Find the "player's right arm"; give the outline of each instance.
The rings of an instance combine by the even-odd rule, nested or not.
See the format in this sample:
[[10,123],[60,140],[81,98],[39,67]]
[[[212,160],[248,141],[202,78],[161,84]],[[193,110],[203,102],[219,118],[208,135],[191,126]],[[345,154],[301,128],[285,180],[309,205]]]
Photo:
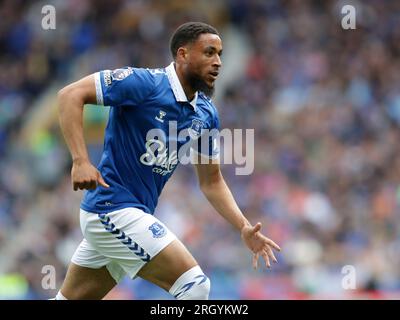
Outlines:
[[99,183],[104,187],[109,187],[103,179],[99,171],[91,164],[84,139],[83,128],[83,109],[85,104],[96,104],[96,91],[94,75],[90,75],[66,86],[58,92],[58,105],[60,126],[65,140],[71,154],[73,163],[71,173],[72,186],[74,190],[83,189],[95,189]]

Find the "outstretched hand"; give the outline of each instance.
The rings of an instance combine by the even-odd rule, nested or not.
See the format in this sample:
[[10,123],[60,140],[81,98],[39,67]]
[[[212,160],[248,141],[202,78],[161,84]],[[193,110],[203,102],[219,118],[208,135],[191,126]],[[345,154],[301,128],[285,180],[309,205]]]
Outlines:
[[270,260],[271,258],[274,263],[277,263],[277,260],[274,254],[272,249],[279,251],[281,250],[279,246],[271,240],[263,235],[260,231],[262,226],[260,222],[259,222],[254,226],[249,225],[242,228],[241,233],[241,237],[244,242],[247,246],[253,253],[253,259],[252,263],[254,269],[257,269],[259,256],[261,255],[263,258],[267,267],[269,268],[271,267]]

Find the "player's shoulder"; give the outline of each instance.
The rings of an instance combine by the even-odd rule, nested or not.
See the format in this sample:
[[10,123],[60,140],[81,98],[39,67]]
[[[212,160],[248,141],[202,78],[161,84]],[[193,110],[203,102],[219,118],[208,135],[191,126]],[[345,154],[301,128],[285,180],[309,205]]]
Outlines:
[[135,70],[137,69],[137,72],[142,74],[146,76],[152,83],[154,87],[164,87],[167,82],[168,84],[168,79],[167,74],[165,68],[150,68],[146,67],[146,68],[135,68]]
[[144,80],[148,80],[155,81],[156,79],[164,77],[166,75],[165,70],[164,68],[153,68],[155,69],[145,67],[125,66],[120,68],[112,70],[105,70],[110,73],[111,79],[116,80],[122,80],[126,78],[131,78],[128,76],[132,75],[136,75],[135,76],[143,79]]
[[162,81],[167,78],[167,76],[165,68],[144,68],[142,69],[150,75],[148,76],[151,76],[156,84],[157,85]]
[[165,68],[156,68],[140,67],[136,67],[128,66],[130,67],[125,67],[111,71],[115,74],[119,74],[119,73],[123,74],[121,77],[129,79],[137,86],[139,84],[144,87],[153,89],[160,86],[164,83],[167,78]]

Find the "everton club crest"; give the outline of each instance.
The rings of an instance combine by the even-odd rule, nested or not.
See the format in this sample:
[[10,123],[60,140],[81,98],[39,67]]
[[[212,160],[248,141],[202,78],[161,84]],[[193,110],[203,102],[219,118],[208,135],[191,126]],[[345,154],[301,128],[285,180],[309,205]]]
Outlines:
[[148,228],[153,234],[154,239],[155,238],[159,238],[163,237],[166,233],[166,231],[164,227],[160,224],[157,222],[154,223]]
[[192,122],[190,129],[189,127],[188,129],[190,137],[195,140],[196,139],[200,137],[202,129],[205,127],[204,122],[198,119],[193,119]]

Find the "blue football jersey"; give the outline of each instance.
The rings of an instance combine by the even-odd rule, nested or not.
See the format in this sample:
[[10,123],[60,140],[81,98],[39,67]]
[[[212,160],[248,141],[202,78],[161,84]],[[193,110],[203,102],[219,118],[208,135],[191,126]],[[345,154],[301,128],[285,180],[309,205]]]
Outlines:
[[98,168],[109,188],[99,186],[94,190],[86,191],[80,207],[88,212],[103,213],[129,207],[135,207],[153,215],[161,191],[179,163],[181,153],[187,155],[187,151],[198,152],[207,157],[215,158],[219,155],[218,143],[215,132],[219,130],[218,113],[211,100],[201,92],[196,92],[194,100],[188,101],[175,70],[173,62],[167,68],[150,69],[126,67],[114,70],[105,70],[95,74],[96,97],[99,105],[110,106],[109,117],[105,132],[104,149]]

